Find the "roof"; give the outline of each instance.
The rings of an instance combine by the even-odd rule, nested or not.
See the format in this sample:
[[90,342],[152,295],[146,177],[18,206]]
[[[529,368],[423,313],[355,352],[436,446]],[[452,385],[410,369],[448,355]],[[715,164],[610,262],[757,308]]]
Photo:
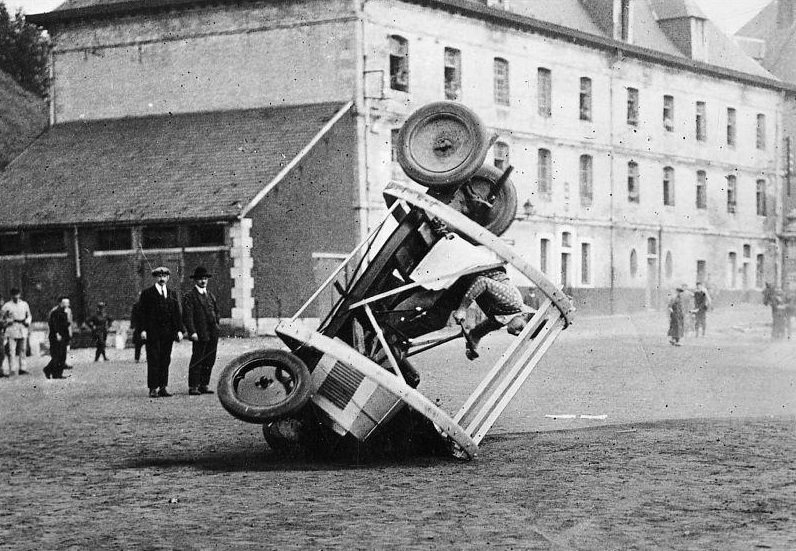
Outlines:
[[778,24],[778,6],[776,1],[772,1],[735,34],[740,37],[763,40],[765,42],[764,55],[762,62],[763,66],[779,78],[791,83],[796,83],[796,23],[782,27]]
[[706,16],[693,0],[649,0],[658,20],[676,19],[683,18],[691,18],[708,19]]
[[16,156],[20,154],[33,140],[47,128],[48,120],[47,102],[33,94],[26,91],[16,83],[10,75],[0,70],[0,172]]
[[[486,20],[493,24],[518,28],[565,40],[603,49],[621,49],[625,55],[718,77],[779,89],[784,85],[749,57],[713,24],[707,21],[706,28],[709,35],[707,62],[694,61],[681,52],[659,24],[664,18],[693,17],[704,19],[704,15],[693,0],[634,0],[633,17],[633,44],[628,44],[614,40],[610,25],[612,20],[613,0],[556,0],[554,10],[547,0],[512,0],[510,11],[486,6],[481,0],[402,0],[407,2],[458,13]],[[50,25],[76,18],[103,16],[120,16],[131,13],[193,5],[235,3],[254,0],[68,0],[52,12],[27,17],[36,24]]]
[[53,126],[0,174],[0,226],[7,227],[109,223],[134,223],[160,221],[233,219],[274,180],[341,109],[341,104],[334,103],[275,108],[65,123]]

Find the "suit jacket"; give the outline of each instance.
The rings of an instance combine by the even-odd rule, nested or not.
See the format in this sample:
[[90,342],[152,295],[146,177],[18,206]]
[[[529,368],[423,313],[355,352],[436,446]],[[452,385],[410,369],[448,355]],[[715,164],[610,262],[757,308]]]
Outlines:
[[183,321],[187,335],[197,334],[200,341],[210,341],[218,338],[218,332],[220,319],[216,299],[208,289],[203,297],[195,287],[184,295],[183,300]]
[[56,307],[50,311],[48,319],[49,335],[50,341],[56,341],[56,334],[61,335],[62,338],[61,343],[68,343],[70,339],[70,325],[67,312],[59,307]]
[[154,285],[143,290],[140,296],[140,309],[139,313],[140,329],[147,332],[147,338],[171,339],[176,340],[178,331],[182,331],[183,327],[181,319],[180,304],[177,298],[177,292],[172,289],[167,288],[167,299],[163,298]]

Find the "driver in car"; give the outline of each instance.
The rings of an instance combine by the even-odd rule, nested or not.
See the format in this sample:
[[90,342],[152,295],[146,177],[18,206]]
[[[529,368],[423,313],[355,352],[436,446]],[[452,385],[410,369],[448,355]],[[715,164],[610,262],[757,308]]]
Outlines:
[[486,315],[486,319],[470,330],[469,334],[465,331],[466,341],[466,357],[471,360],[476,359],[479,355],[477,348],[480,341],[484,336],[505,326],[508,332],[513,335],[519,335],[535,312],[524,303],[522,296],[518,288],[512,284],[504,267],[499,267],[475,275],[470,283],[458,309],[453,312],[453,319],[463,327],[467,309],[474,301]]

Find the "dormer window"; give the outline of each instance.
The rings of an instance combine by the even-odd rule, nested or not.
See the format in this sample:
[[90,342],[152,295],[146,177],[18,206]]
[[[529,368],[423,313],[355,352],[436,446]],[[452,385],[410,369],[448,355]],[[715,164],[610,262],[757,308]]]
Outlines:
[[625,42],[629,42],[631,38],[630,30],[631,14],[631,0],[620,0],[619,22],[618,37],[616,37]]

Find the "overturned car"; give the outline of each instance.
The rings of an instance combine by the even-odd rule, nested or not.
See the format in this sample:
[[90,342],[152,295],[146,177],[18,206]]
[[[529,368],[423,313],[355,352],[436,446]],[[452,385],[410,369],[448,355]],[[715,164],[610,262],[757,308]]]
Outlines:
[[[383,191],[388,210],[384,218],[290,320],[280,323],[275,330],[288,349],[261,349],[241,355],[225,367],[219,378],[218,394],[224,408],[239,420],[263,425],[264,438],[274,451],[299,450],[318,456],[440,452],[466,459],[474,458],[483,438],[561,331],[570,324],[573,308],[570,299],[500,238],[516,216],[517,194],[510,177],[511,169],[501,170],[483,163],[493,141],[475,113],[455,102],[436,102],[414,111],[400,131],[398,159],[402,169],[418,185],[390,184]],[[418,391],[419,376],[410,359],[455,338],[464,338],[475,356],[475,343],[464,323],[457,333],[446,332],[477,276],[505,268],[508,264],[532,281],[543,298],[537,308],[527,313],[516,329],[516,339],[452,417]],[[331,287],[339,298],[316,329],[302,322],[302,313]]]

